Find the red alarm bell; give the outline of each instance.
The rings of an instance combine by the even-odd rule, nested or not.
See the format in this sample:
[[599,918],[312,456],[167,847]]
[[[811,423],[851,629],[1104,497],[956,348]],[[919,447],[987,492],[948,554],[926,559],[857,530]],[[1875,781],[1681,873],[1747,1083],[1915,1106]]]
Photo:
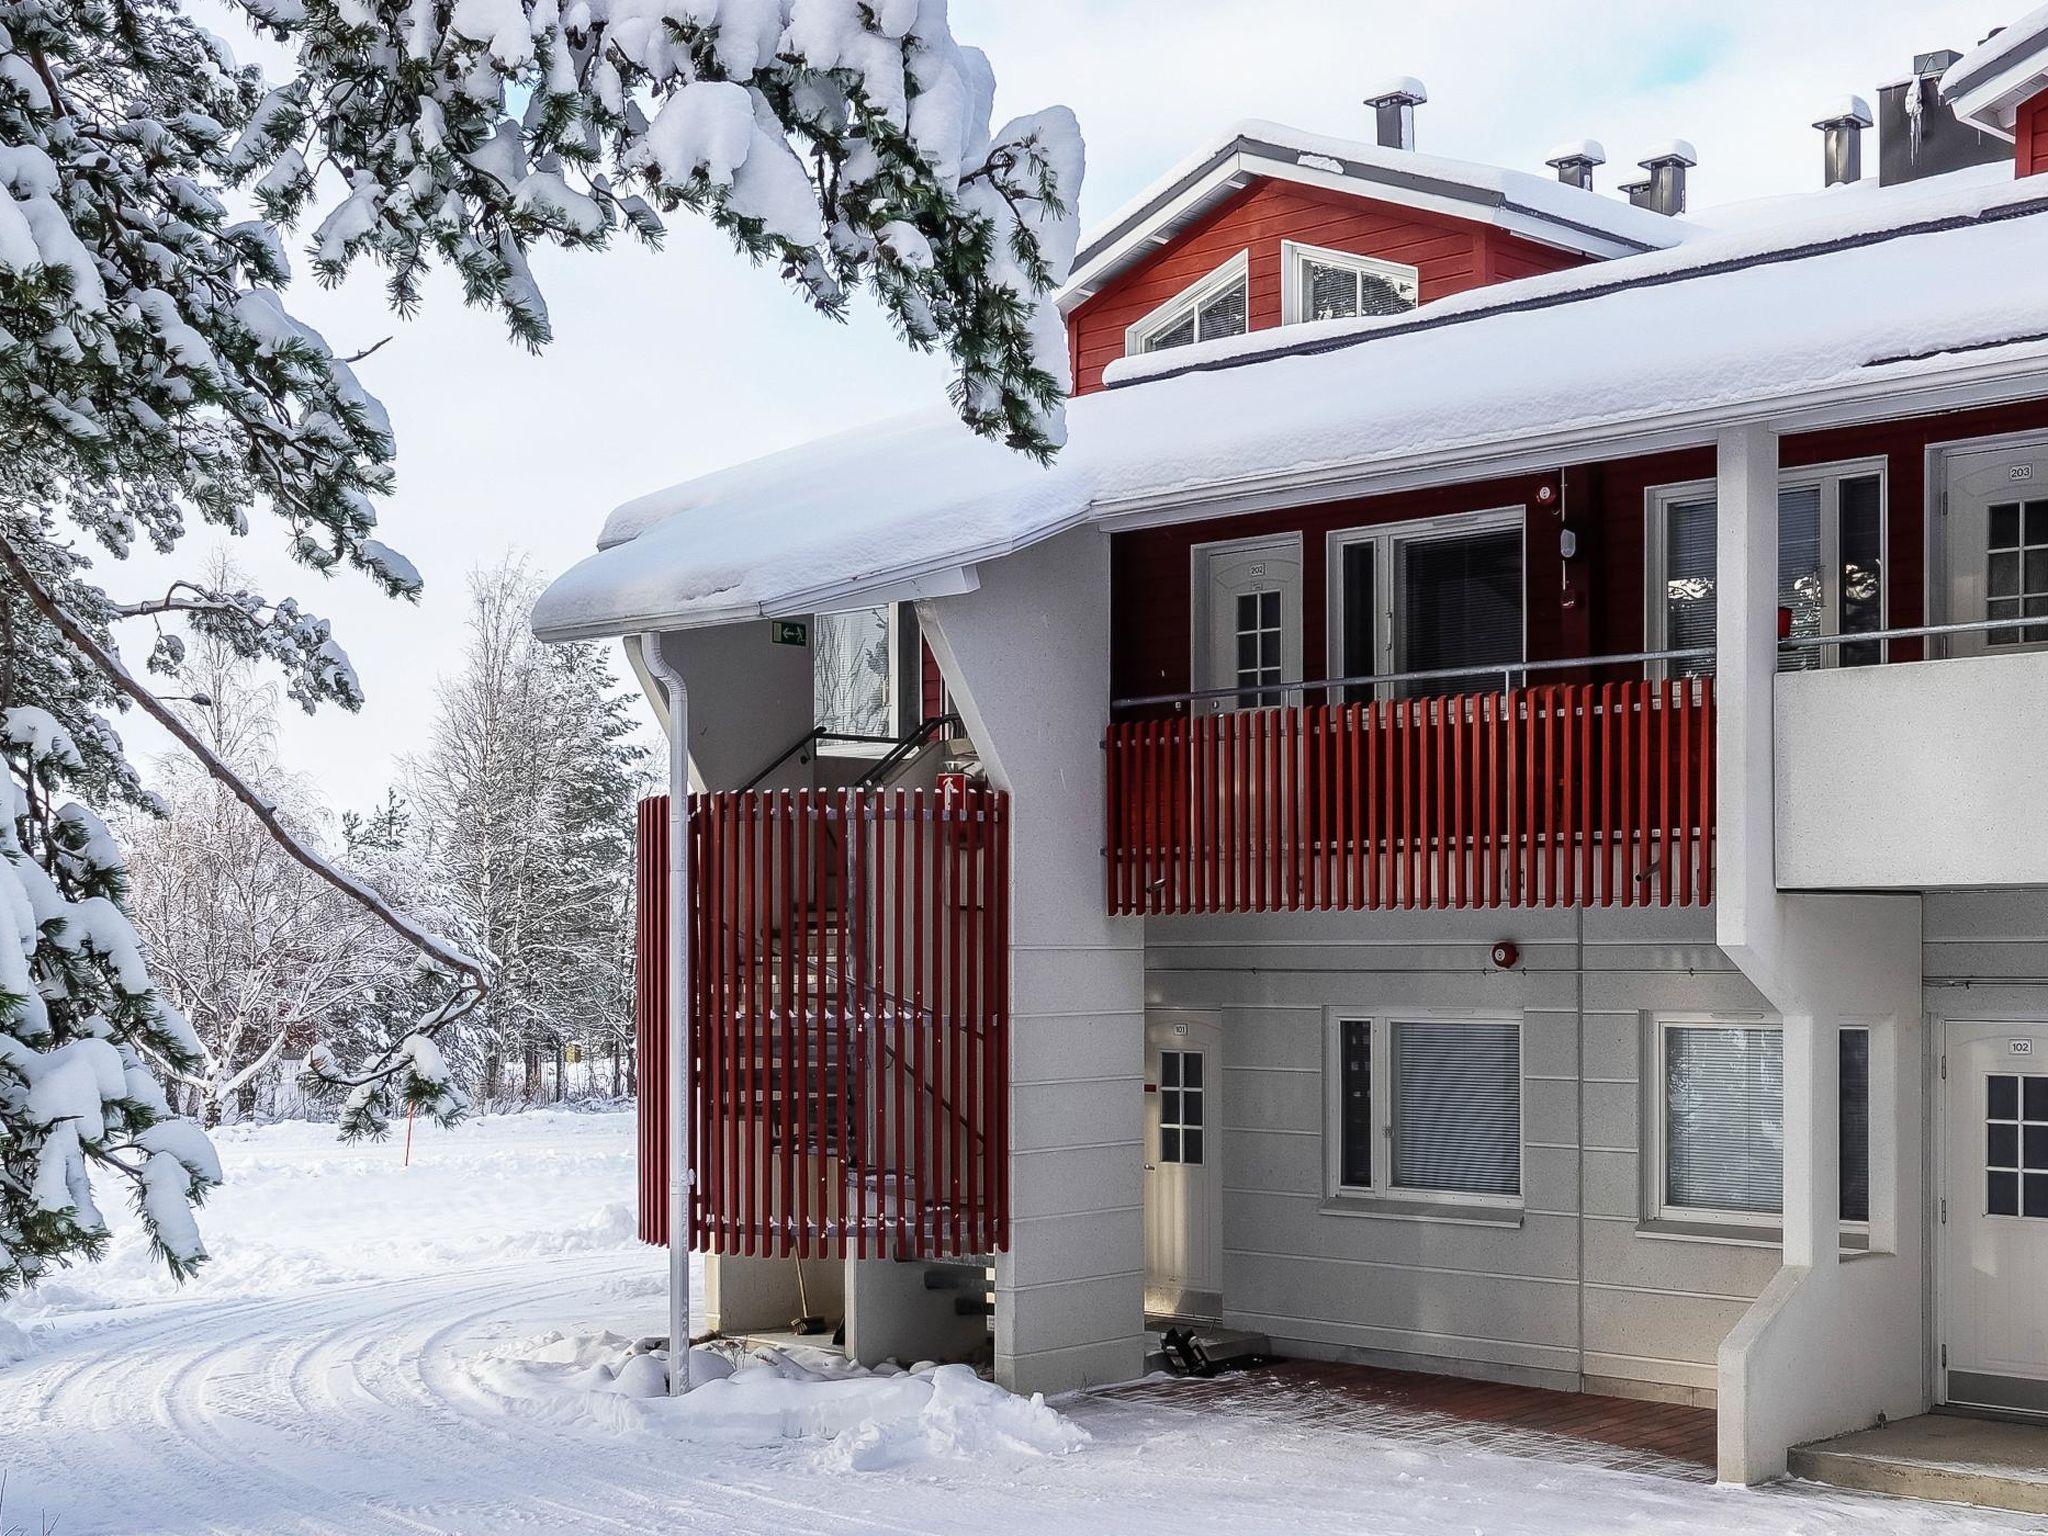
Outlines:
[[1503,941],[1495,944],[1491,952],[1491,959],[1495,967],[1504,970],[1512,969],[1520,959],[1519,947],[1511,941]]

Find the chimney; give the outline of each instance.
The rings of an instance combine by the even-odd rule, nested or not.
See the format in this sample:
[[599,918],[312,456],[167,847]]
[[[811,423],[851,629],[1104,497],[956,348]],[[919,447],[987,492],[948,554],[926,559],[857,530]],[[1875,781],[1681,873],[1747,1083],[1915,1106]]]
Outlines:
[[1862,178],[1862,133],[1875,122],[1869,106],[1862,98],[1851,95],[1841,100],[1813,126],[1825,134],[1825,187],[1857,183]]
[[1555,170],[1560,183],[1589,191],[1593,189],[1595,169],[1606,163],[1606,152],[1600,142],[1589,139],[1559,146],[1553,150],[1544,163]]
[[1649,173],[1649,182],[1633,184],[1628,190],[1633,203],[1671,217],[1682,215],[1687,207],[1687,171],[1698,164],[1697,153],[1691,144],[1683,140],[1673,140],[1658,147],[1638,164]]
[[1916,55],[1910,76],[1879,88],[1879,183],[1886,187],[1933,177],[1980,164],[2011,162],[2016,156],[2016,145],[1961,122],[1940,98],[1939,79],[1962,56],[1951,49]]
[[1382,84],[1380,88],[1366,98],[1364,104],[1375,111],[1378,144],[1383,148],[1413,151],[1415,147],[1414,108],[1429,99],[1423,83],[1412,77],[1398,77]]

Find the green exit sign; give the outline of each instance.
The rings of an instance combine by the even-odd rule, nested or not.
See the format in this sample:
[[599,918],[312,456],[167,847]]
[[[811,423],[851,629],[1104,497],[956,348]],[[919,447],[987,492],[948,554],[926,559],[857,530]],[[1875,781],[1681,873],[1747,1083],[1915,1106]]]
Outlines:
[[808,646],[809,628],[807,623],[800,621],[773,621],[772,628],[773,644],[803,647]]

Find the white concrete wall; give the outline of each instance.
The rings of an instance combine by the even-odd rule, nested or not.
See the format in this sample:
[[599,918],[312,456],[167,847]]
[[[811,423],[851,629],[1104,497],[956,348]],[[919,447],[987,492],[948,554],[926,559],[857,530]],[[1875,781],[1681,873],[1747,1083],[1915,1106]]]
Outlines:
[[[1719,1471],[1725,1481],[1756,1482],[1783,1474],[1788,1447],[1925,1409],[1922,1143],[1921,915],[1919,897],[1790,895],[1778,892],[1776,855],[1777,440],[1763,427],[1725,433],[1718,446],[1718,942],[1782,1017],[1784,1034],[1784,1233],[1782,1270],[1721,1346],[1719,1358]],[[1845,1265],[1838,1249],[1838,1028],[1853,1024],[1870,1027],[1873,1047],[1871,1252]]]
[[[1780,1268],[1772,1233],[1688,1228],[1655,1220],[1656,1073],[1651,1021],[1657,1013],[1765,1014],[1769,1005],[1714,945],[1711,911],[1592,909],[1580,920],[1569,910],[1236,915],[1147,920],[1147,998],[1152,1007],[1211,1011],[1222,1021],[1225,1322],[1269,1335],[1282,1352],[1683,1401],[1713,1401],[1718,1347]],[[1327,1175],[1332,1097],[1325,1050],[1332,1009],[1361,1015],[1460,1009],[1519,1013],[1522,1023],[1523,1208],[1488,1221],[1454,1208],[1404,1209],[1330,1196]],[[1522,957],[1512,972],[1493,968],[1488,954],[1497,940],[1517,943]]]
[[1787,889],[1904,889],[2048,883],[2048,819],[2032,813],[2048,793],[2048,653],[2028,653],[1783,675],[1776,683],[1776,878]]
[[996,1368],[999,1381],[1016,1391],[1052,1391],[1138,1376],[1144,1356],[1142,1214],[1143,957],[1137,920],[1106,918],[1102,850],[1105,825],[1103,752],[1108,703],[1109,571],[1107,538],[1083,529],[983,569],[980,591],[920,604],[919,613],[963,720],[996,785],[1012,792],[1012,1245],[998,1260]]

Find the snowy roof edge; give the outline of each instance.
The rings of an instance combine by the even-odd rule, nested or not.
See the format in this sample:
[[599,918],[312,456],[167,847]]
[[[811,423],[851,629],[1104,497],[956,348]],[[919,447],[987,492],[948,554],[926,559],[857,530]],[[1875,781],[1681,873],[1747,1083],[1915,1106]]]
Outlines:
[[1216,485],[1138,501],[1087,499],[1074,514],[1017,536],[935,559],[907,562],[831,583],[796,587],[715,609],[688,600],[590,619],[554,610],[574,606],[563,594],[588,568],[623,556],[625,544],[589,556],[551,585],[534,608],[532,629],[547,642],[595,641],[657,631],[708,628],[770,617],[874,605],[924,577],[965,570],[1022,551],[1081,526],[1182,516],[1234,515],[1313,496],[1358,496],[1487,478],[1555,461],[1560,452],[1587,453],[1604,460],[1696,443],[1719,431],[1770,420],[1785,430],[1806,430],[2034,397],[2048,386],[2048,333],[1970,350],[1882,359],[1864,365],[1859,375],[1726,403],[1680,415],[1658,408],[1579,420],[1539,439],[1478,437],[1438,444],[1424,450],[1327,467],[1308,475],[1274,475],[1257,484]]
[[1993,35],[1952,65],[1939,82],[1940,97],[1967,119],[1977,119],[2003,95],[2036,75],[2048,73],[2048,5],[2042,5]]

